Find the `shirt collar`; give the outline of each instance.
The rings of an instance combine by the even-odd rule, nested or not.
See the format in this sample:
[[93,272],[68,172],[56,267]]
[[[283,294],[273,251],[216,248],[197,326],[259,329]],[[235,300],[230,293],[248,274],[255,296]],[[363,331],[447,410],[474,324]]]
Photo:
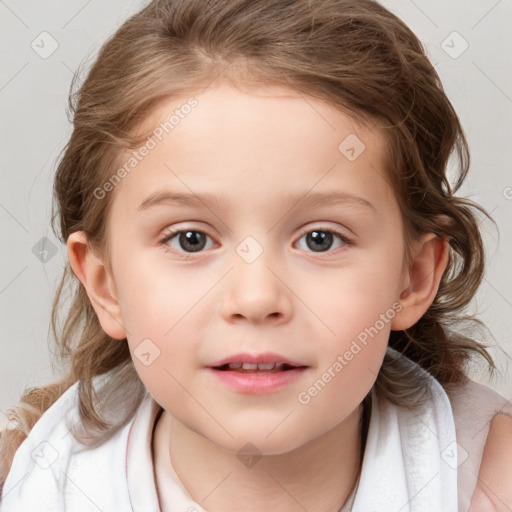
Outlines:
[[[162,510],[193,510],[197,512],[206,512],[203,508],[191,498],[178,476],[171,465],[162,463],[162,458],[158,459],[153,456],[153,440],[156,426],[163,411],[162,407],[148,393],[141,403],[129,431],[126,452],[126,472],[129,497],[133,512],[162,512]],[[169,454],[170,444],[170,436],[161,436],[157,441],[158,449]],[[157,491],[157,479],[156,470],[160,476],[160,482],[166,483]],[[159,493],[162,503],[162,508],[160,504]]]
[[163,409],[148,393],[141,403],[129,431],[126,452],[126,474],[130,501],[134,512],[161,512],[156,488],[152,455],[152,439],[154,427],[157,419]]

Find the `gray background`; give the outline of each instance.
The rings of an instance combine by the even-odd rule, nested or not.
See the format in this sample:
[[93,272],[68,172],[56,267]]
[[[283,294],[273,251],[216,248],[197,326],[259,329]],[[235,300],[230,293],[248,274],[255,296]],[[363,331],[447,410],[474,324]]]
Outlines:
[[[61,0],[0,0],[1,45],[0,88],[0,222],[2,237],[0,271],[0,326],[1,332],[0,385],[0,427],[7,423],[6,410],[15,404],[26,387],[44,384],[56,379],[50,362],[49,329],[51,302],[67,257],[65,245],[59,243],[50,228],[52,182],[57,156],[72,131],[66,113],[68,91],[73,72],[83,59],[93,57],[106,38],[130,15],[146,2],[139,1]],[[512,399],[512,263],[512,175],[509,164],[512,160],[511,127],[512,123],[511,0],[382,0],[383,4],[402,18],[422,40],[462,121],[469,141],[472,157],[470,176],[463,192],[491,212],[498,225],[499,233],[488,220],[481,220],[490,259],[485,280],[471,308],[489,327],[491,335],[486,340],[500,372],[492,382],[477,366],[472,371],[471,378],[491,387],[508,399]]]

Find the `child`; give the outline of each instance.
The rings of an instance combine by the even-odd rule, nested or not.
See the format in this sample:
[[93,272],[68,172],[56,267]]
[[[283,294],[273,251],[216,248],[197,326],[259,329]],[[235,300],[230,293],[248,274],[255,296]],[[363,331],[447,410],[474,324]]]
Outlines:
[[[485,458],[482,454],[492,418],[499,411],[512,413],[506,399],[467,378],[464,370],[472,354],[480,354],[494,367],[485,346],[455,330],[482,278],[485,260],[473,203],[455,196],[469,168],[468,151],[461,125],[416,37],[400,20],[372,0],[227,0],[208,3],[198,0],[155,0],[125,23],[105,45],[76,97],[74,130],[56,172],[55,189],[62,240],[66,242],[70,263],[54,302],[52,325],[70,371],[60,383],[27,392],[13,417],[18,427],[3,434],[2,512],[38,510],[201,511],[467,511],[474,493],[473,507],[505,502],[507,486],[497,478],[477,487],[480,462],[490,457],[486,475],[492,475],[493,453],[509,432],[509,424],[498,421]],[[56,327],[61,294],[68,276],[79,283],[61,334]],[[460,159],[460,175],[452,188],[444,172],[453,150]]]

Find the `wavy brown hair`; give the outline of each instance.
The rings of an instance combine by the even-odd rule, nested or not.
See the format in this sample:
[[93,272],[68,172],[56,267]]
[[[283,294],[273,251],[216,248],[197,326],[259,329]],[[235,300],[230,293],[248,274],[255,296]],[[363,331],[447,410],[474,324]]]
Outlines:
[[[327,102],[364,123],[370,121],[388,138],[387,168],[404,220],[406,241],[430,232],[450,241],[449,262],[437,294],[426,314],[409,330],[392,332],[388,345],[420,365],[448,390],[464,382],[472,354],[485,357],[492,372],[495,364],[484,346],[462,330],[463,322],[471,319],[466,310],[483,277],[484,251],[476,213],[487,215],[481,207],[455,195],[469,170],[469,153],[462,126],[420,41],[401,20],[373,0],[215,0],[155,0],[125,22],[103,46],[79,89],[69,97],[74,126],[71,137],[60,157],[54,183],[55,209],[52,218],[53,229],[63,244],[72,232],[83,230],[92,246],[110,265],[106,224],[114,193],[98,201],[93,190],[102,186],[121,164],[126,151],[137,147],[148,135],[138,133],[138,127],[162,101],[192,93],[218,79],[242,86],[284,85]],[[78,439],[93,445],[101,444],[130,420],[146,391],[134,367],[126,340],[112,339],[103,331],[85,290],[67,264],[54,299],[51,326],[57,349],[56,356],[66,370],[64,378],[54,385],[32,388],[9,413],[17,427],[2,436],[2,478],[8,473],[16,449],[45,410],[74,383],[78,382],[78,401],[82,431],[73,433]],[[402,357],[387,353],[375,384],[376,389],[395,404],[410,406],[421,401],[424,384],[416,372],[404,370]],[[62,328],[58,323],[67,284],[74,295]],[[450,156],[456,157],[458,175],[452,185],[446,176]],[[93,378],[105,375],[101,390],[94,387]]]

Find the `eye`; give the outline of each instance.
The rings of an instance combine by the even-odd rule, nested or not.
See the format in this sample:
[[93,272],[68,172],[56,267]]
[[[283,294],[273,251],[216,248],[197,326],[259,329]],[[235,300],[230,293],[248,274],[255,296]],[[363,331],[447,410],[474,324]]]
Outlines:
[[[166,232],[164,238],[159,241],[159,245],[167,245],[178,252],[182,252],[176,246],[182,248],[185,253],[194,253],[203,250],[205,247],[207,238],[211,239],[208,235],[201,231],[192,229],[183,229]],[[174,240],[176,238],[174,246],[167,243]]]
[[[182,252],[188,254],[199,252],[205,249],[211,248],[213,244],[207,247],[207,239],[212,239],[207,234],[199,230],[191,229],[183,229],[181,230],[171,230],[166,232],[163,238],[159,241],[159,245],[164,245],[171,248],[179,253]],[[316,229],[304,231],[300,238],[299,243],[305,236],[306,246],[314,252],[328,252],[336,237],[341,242],[337,247],[352,245],[352,241],[340,232],[330,228],[318,228]]]
[[345,246],[353,244],[350,239],[349,239],[341,233],[330,228],[318,228],[311,230],[305,231],[302,235],[299,241],[305,236],[306,245],[314,252],[327,252],[332,245],[334,238],[337,237],[341,242],[340,246]]

